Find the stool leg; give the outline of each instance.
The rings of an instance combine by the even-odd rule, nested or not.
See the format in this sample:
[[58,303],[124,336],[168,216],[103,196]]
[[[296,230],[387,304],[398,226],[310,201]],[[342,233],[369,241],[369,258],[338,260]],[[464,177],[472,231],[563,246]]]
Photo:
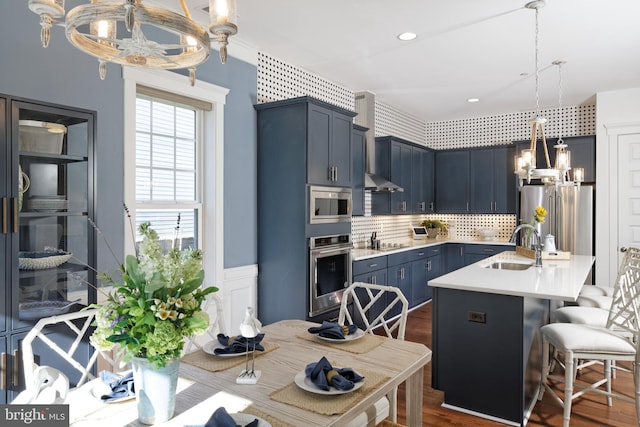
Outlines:
[[[542,375],[541,386],[539,390],[538,400],[542,400],[543,398],[546,387],[545,386],[550,370],[550,346],[548,341],[543,337],[543,358]],[[554,349],[554,355],[555,353],[555,347]]]
[[636,355],[636,360],[634,364],[635,365],[633,371],[634,376],[635,392],[636,415],[637,415],[638,424],[640,427],[640,368],[640,360],[638,359],[638,355]]
[[574,368],[574,361],[573,352],[569,351],[565,351],[565,385],[564,402],[563,427],[569,427],[571,408],[572,404],[573,386],[573,380],[575,375]]
[[612,406],[611,387],[611,380],[612,376],[611,372],[612,368],[611,369],[612,364],[611,360],[605,360],[605,374],[606,386],[606,390],[609,394],[607,397],[607,402],[608,406]]

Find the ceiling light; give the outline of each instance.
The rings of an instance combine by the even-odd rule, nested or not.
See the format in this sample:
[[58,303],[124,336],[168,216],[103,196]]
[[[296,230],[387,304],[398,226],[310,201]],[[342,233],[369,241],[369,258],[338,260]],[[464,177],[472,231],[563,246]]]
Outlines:
[[[192,19],[185,0],[179,0],[183,11],[184,16],[163,8],[144,5],[142,0],[91,0],[70,10],[65,17],[64,0],[29,0],[29,9],[41,16],[41,40],[44,48],[49,44],[51,26],[64,18],[67,38],[72,45],[98,59],[101,80],[106,77],[106,63],[111,62],[120,64],[150,68],[171,69],[189,68],[190,84],[194,85],[196,66],[207,60],[211,51],[209,34],[206,29]],[[209,0],[210,10],[210,30],[220,44],[220,56],[222,63],[226,61],[226,48],[229,36],[237,33],[235,0]],[[153,33],[162,32],[162,41],[150,40],[144,32],[153,26]]]
[[474,103],[479,102],[479,98],[470,98],[466,100],[468,101],[466,102],[470,103]]
[[399,40],[406,41],[414,40],[417,36],[415,33],[409,32],[404,32],[400,34],[397,37]]

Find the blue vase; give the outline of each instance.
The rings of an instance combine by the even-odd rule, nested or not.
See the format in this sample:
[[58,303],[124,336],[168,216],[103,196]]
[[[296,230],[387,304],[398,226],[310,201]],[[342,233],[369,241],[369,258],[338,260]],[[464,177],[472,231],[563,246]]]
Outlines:
[[175,406],[176,391],[179,372],[179,359],[175,359],[168,361],[164,368],[154,369],[147,359],[134,357],[132,360],[132,365],[139,422],[149,425],[167,421],[173,417]]

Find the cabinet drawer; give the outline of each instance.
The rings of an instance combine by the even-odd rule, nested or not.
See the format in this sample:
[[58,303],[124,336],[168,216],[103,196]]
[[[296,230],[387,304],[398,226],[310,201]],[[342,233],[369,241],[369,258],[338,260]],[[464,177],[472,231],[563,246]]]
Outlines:
[[494,245],[472,244],[466,244],[465,247],[465,254],[475,254],[491,256],[505,251],[513,250],[513,246],[501,245]]
[[368,259],[356,261],[353,264],[353,276],[355,276],[378,270],[387,268],[387,256],[383,256],[379,257],[371,258]]

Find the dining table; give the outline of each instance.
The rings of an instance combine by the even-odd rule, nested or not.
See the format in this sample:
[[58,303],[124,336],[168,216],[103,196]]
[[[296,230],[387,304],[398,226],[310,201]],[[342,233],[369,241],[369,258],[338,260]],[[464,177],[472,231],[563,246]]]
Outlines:
[[[257,351],[253,361],[255,370],[261,373],[255,384],[243,384],[236,381],[248,362],[250,367],[253,359],[245,355],[236,357],[220,357],[199,349],[182,357],[180,365],[174,416],[168,421],[155,425],[176,426],[204,425],[215,410],[223,406],[228,413],[249,414],[265,421],[273,427],[324,426],[343,426],[373,405],[384,396],[391,394],[399,384],[406,383],[406,424],[412,427],[422,426],[423,379],[425,365],[431,361],[431,350],[423,344],[366,333],[355,339],[341,341],[323,339],[308,332],[308,328],[319,324],[301,320],[283,320],[262,327],[264,351]],[[111,403],[104,403],[91,391],[99,379],[94,379],[69,394],[70,427],[127,426],[144,426],[137,419],[136,400],[132,399]],[[299,381],[308,364],[319,361],[323,356],[335,367],[349,367],[365,377],[361,385],[346,393],[318,393]]]

